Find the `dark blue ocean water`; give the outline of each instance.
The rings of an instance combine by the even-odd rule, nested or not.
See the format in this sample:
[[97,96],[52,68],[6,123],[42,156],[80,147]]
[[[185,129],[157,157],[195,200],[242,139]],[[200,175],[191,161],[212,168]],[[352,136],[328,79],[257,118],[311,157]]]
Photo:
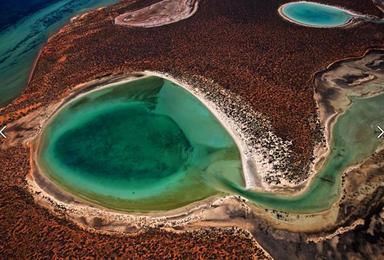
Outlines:
[[72,17],[84,11],[117,2],[119,0],[0,0],[0,102],[0,107],[5,105],[18,96],[27,85],[28,77],[35,59],[39,50],[51,34],[55,32],[67,22]]
[[0,3],[0,31],[3,30],[9,26],[16,23],[25,17],[30,15],[47,6],[59,0],[11,0],[13,1],[2,0]]

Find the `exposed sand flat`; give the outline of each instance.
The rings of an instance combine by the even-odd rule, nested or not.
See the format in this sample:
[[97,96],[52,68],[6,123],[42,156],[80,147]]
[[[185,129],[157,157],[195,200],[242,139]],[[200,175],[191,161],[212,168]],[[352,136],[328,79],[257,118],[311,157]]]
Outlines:
[[159,2],[138,10],[128,12],[118,16],[115,19],[115,24],[120,25],[132,27],[139,27],[148,28],[161,26],[177,22],[189,18],[197,11],[199,0],[182,0],[178,1],[170,0],[165,0],[160,2]]

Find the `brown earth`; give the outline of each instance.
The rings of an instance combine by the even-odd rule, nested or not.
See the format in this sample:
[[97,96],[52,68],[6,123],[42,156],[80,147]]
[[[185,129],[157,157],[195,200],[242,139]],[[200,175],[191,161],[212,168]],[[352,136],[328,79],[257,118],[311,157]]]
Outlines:
[[[197,74],[210,79],[242,97],[270,119],[278,135],[292,141],[297,165],[305,166],[312,154],[314,129],[311,125],[315,118],[315,104],[313,98],[313,74],[336,60],[352,56],[360,56],[370,47],[383,47],[384,31],[379,25],[367,24],[347,29],[316,29],[297,26],[281,19],[277,13],[278,6],[288,1],[236,0],[204,0],[196,15],[184,21],[162,27],[149,29],[131,29],[113,25],[113,18],[128,9],[123,3],[116,6],[92,13],[66,26],[48,42],[42,51],[29,85],[21,98],[1,110],[0,124],[5,124],[21,117],[35,107],[40,107],[57,100],[76,84],[107,75],[147,69],[168,72],[175,76],[192,77]],[[85,232],[65,221],[56,218],[33,202],[32,198],[25,188],[25,177],[29,169],[29,150],[20,145],[0,152],[0,254],[6,258],[34,258],[76,256],[108,256],[167,257],[194,258],[212,256],[234,258],[255,256],[258,252],[251,247],[251,240],[237,235],[230,231],[216,231],[199,233],[175,234],[162,231],[151,231],[135,237],[115,237]],[[370,1],[327,0],[323,1],[366,13],[379,15],[380,13]],[[155,1],[142,1],[142,5]]]

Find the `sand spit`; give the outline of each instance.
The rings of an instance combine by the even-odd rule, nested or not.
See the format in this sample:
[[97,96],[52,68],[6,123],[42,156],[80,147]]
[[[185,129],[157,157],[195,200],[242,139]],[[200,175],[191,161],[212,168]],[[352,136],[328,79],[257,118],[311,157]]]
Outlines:
[[[248,107],[237,97],[217,86],[212,82],[208,83],[206,79],[190,79],[176,78],[164,73],[149,71],[139,73],[133,73],[129,75],[114,76],[79,85],[66,94],[65,98],[50,106],[30,114],[33,119],[25,117],[16,122],[14,126],[27,124],[26,129],[36,129],[35,133],[24,131],[29,136],[14,135],[10,132],[7,145],[16,145],[17,139],[22,138],[25,144],[33,140],[37,144],[39,134],[52,116],[59,111],[61,107],[75,98],[91,91],[109,86],[117,83],[134,80],[151,75],[165,78],[183,87],[197,97],[217,118],[232,136],[239,148],[242,158],[245,187],[267,191],[274,189],[265,179],[275,177],[279,174],[284,178],[284,173],[278,171],[275,164],[263,161],[269,159],[268,155],[280,152],[280,158],[289,155],[289,143],[285,143],[273,135],[267,120]],[[321,123],[326,126],[324,131],[326,143],[325,148],[319,150],[317,156],[322,159],[317,159],[310,177],[316,176],[316,169],[321,167],[322,162],[327,155],[330,129],[333,125],[328,123],[333,120],[348,107],[349,102],[334,101],[331,96],[324,94],[329,93],[329,89],[341,92],[336,96],[339,100],[347,97],[346,91],[359,91],[360,94],[371,95],[379,92],[382,80],[382,64],[383,52],[379,50],[368,51],[362,58],[357,58],[340,61],[329,66],[325,71],[319,72],[316,76],[315,98],[319,106],[319,115]],[[44,184],[39,188],[52,187],[55,185],[46,185],[47,181],[41,182],[41,177],[32,178],[35,176],[42,176],[35,166],[34,156],[31,161],[33,168],[31,181],[39,181]],[[282,192],[296,195],[298,190],[303,191],[312,181],[307,181],[297,188],[287,188]],[[337,104],[344,103],[344,107],[335,109],[333,103]],[[208,201],[203,201],[192,206],[206,205]],[[370,80],[362,80],[361,73],[362,66],[366,75],[362,78]],[[364,85],[368,83],[375,83],[368,90]],[[35,156],[36,148],[32,146],[31,154]],[[175,213],[173,212],[161,212],[162,216]],[[281,149],[286,149],[286,153],[281,153]],[[185,212],[185,209],[181,209],[176,212]],[[280,162],[279,158],[274,158],[274,161]],[[38,190],[31,184],[33,190]],[[199,219],[192,217],[191,221]],[[285,219],[289,220],[289,213]],[[14,125],[9,125],[11,130]],[[372,70],[369,75],[368,69]],[[63,198],[62,194],[58,197]]]
[[163,0],[163,1],[156,3],[138,10],[130,11],[116,17],[115,20],[115,24],[124,26],[133,27],[141,27],[146,28],[157,27],[177,22],[188,18],[194,15],[198,8],[199,0],[182,0],[178,1],[170,0]]
[[[114,76],[102,81],[97,81],[81,84],[74,88],[72,93],[68,93],[67,97],[61,101],[55,113],[65,104],[83,93],[111,86],[117,82],[121,83],[130,81],[147,76],[156,76],[170,80],[188,91],[200,100],[215,116],[232,137],[236,143],[240,151],[242,162],[245,187],[249,189],[256,189],[262,191],[272,191],[276,189],[275,185],[281,183],[288,185],[294,186],[286,176],[290,169],[291,142],[284,141],[274,134],[274,130],[268,120],[259,113],[255,112],[246,102],[239,97],[226,91],[218,85],[213,82],[202,78],[192,80],[185,78],[177,78],[165,73],[150,71],[132,73],[127,76]],[[43,121],[40,124],[40,130],[49,122]],[[47,117],[52,118],[53,114],[47,113]],[[80,88],[81,93],[77,93]]]

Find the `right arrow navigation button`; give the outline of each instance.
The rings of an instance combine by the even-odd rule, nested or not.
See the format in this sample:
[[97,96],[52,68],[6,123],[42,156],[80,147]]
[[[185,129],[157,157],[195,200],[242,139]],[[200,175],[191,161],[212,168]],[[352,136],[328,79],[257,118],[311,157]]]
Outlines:
[[379,126],[376,127],[380,130],[380,133],[377,138],[379,139],[383,137],[384,137],[384,130]]

